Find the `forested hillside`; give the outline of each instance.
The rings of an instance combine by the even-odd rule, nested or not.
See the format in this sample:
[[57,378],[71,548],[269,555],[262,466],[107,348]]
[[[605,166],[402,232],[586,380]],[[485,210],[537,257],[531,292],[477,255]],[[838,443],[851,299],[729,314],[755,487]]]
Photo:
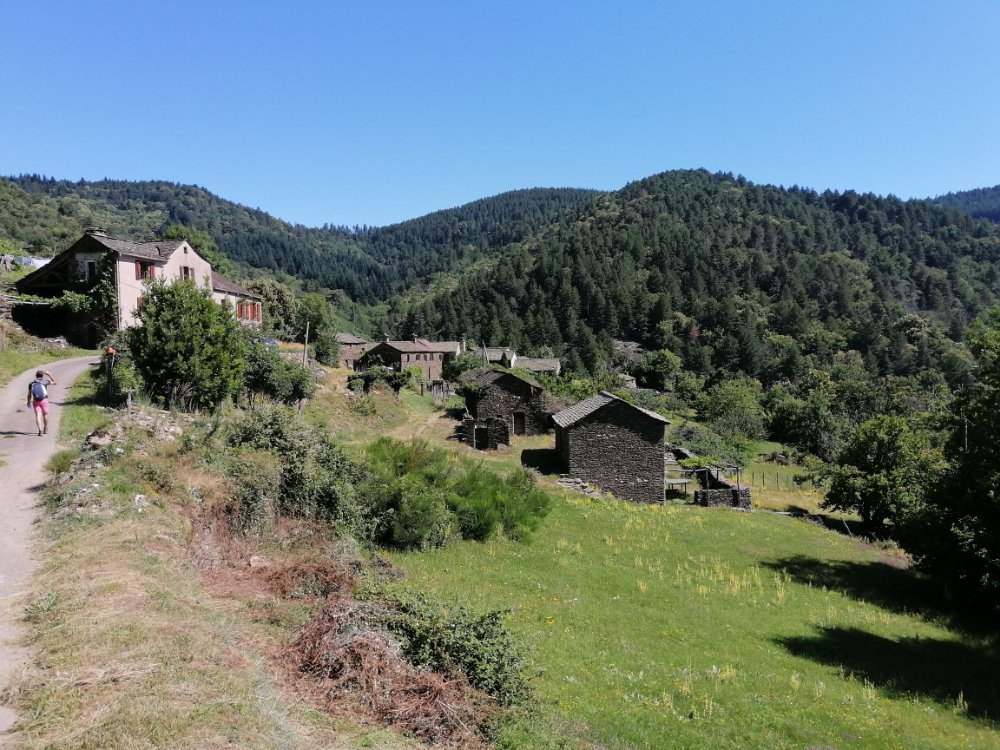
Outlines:
[[180,224],[210,233],[220,251],[239,264],[286,274],[328,289],[342,289],[357,302],[372,304],[426,282],[437,273],[457,270],[479,257],[485,249],[524,239],[539,228],[574,212],[595,193],[583,190],[527,190],[511,192],[386,228],[306,227],[288,224],[263,212],[226,201],[201,188],[164,182],[133,182],[113,180],[71,182],[36,176],[0,179],[0,237],[43,256],[65,249],[88,226],[100,226],[119,237],[142,239],[158,236],[169,226]]
[[633,183],[618,192],[599,197],[579,219],[554,225],[543,235],[503,255],[495,268],[463,279],[457,288],[409,311],[405,328],[436,331],[447,337],[466,335],[494,344],[503,343],[528,350],[548,347],[567,355],[575,366],[594,371],[609,353],[611,338],[634,339],[653,349],[669,349],[681,356],[687,369],[704,374],[719,368],[775,382],[852,357],[871,374],[911,374],[937,366],[953,381],[963,378],[963,366],[952,342],[960,341],[967,323],[994,303],[1000,290],[1000,232],[955,210],[923,202],[864,195],[757,186],[741,178],[695,171],[666,173]]
[[990,188],[986,188],[950,193],[934,198],[933,202],[943,205],[951,206],[969,214],[974,218],[981,219],[987,219],[996,223],[1000,223],[1000,185]]
[[[0,181],[0,238],[43,254],[62,249],[90,224],[124,237],[147,238],[180,223],[209,233],[223,253],[238,264],[291,275],[312,289],[342,290],[361,305],[390,304],[373,318],[393,333],[471,339],[563,356],[571,368],[597,373],[608,359],[614,338],[637,340],[650,349],[673,351],[693,373],[740,372],[768,383],[797,379],[809,370],[847,364],[873,375],[914,375],[933,368],[953,384],[964,381],[969,359],[959,343],[968,323],[995,302],[1000,291],[999,230],[951,207],[875,196],[759,186],[729,175],[679,170],[640,180],[615,193],[549,189],[515,191],[384,228],[301,227],[219,198],[201,188],[162,182],[68,182],[29,175]],[[432,288],[435,278],[449,282]]]

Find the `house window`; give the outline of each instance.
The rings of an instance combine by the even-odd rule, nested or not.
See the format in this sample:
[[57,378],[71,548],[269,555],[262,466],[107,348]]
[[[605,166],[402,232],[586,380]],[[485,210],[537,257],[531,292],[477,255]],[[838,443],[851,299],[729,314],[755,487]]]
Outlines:
[[182,266],[180,270],[181,270],[181,280],[194,280],[194,272],[192,267],[188,266]]
[[86,278],[88,282],[96,278],[97,272],[97,265],[96,261],[86,261]]
[[135,261],[135,277],[137,280],[150,279],[154,279],[156,275],[155,264],[151,262],[139,261]]

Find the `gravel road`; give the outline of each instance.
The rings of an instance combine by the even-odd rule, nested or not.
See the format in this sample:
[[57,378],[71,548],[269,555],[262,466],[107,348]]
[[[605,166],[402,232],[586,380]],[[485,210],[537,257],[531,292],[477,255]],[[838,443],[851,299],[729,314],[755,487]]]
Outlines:
[[[39,490],[46,477],[44,467],[49,458],[60,449],[57,440],[60,418],[68,386],[93,363],[99,361],[95,355],[41,364],[16,377],[0,391],[0,600],[4,605],[0,614],[0,683],[23,663],[26,655],[11,641],[19,636],[15,620],[20,613],[10,606],[12,595],[16,594],[34,569],[37,562],[32,556],[33,524],[38,515]],[[33,412],[25,406],[28,385],[39,367],[50,372],[59,384],[49,387],[50,407],[48,434],[38,437]],[[0,732],[6,732],[17,718],[9,707],[0,705]],[[0,747],[5,746],[4,735],[0,733]]]

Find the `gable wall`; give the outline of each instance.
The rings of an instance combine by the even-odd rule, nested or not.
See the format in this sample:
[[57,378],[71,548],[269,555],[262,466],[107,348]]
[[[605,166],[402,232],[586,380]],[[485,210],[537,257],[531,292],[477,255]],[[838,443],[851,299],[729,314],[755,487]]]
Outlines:
[[661,502],[664,496],[664,424],[644,415],[626,404],[615,401],[605,406],[586,418],[557,432],[557,448],[565,463],[569,474],[595,485],[621,498],[645,502]]
[[525,435],[541,435],[548,429],[549,415],[542,402],[542,391],[535,389],[534,396],[532,386],[517,378],[504,377],[487,386],[486,391],[474,406],[474,413],[478,419],[499,418],[513,424],[513,413],[518,412],[525,413]]

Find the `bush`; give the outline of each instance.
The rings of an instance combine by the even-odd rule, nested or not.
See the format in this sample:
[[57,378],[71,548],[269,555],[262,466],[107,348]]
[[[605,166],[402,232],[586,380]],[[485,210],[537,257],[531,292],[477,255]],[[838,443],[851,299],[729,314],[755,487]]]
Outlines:
[[227,473],[232,483],[231,490],[232,505],[228,508],[230,527],[238,534],[260,536],[273,528],[278,504],[278,495],[281,485],[281,463],[274,454],[264,451],[238,451],[229,455]]
[[462,538],[482,541],[500,532],[511,538],[522,538],[535,528],[540,518],[548,512],[551,501],[547,493],[536,487],[533,475],[521,468],[508,475],[500,475],[480,462],[463,459],[455,462],[453,454],[418,440],[408,443],[383,437],[371,445],[368,451],[375,487],[367,491],[373,506],[377,506],[375,540],[385,545],[408,549],[442,545],[459,532]]
[[313,355],[315,360],[324,365],[333,367],[338,365],[340,354],[339,345],[335,338],[335,334],[325,331],[316,338],[313,349]]
[[288,360],[282,357],[277,350],[261,341],[250,341],[247,345],[247,362],[244,377],[244,388],[252,407],[255,403],[257,395],[263,395],[288,405],[294,404],[303,399],[311,397],[315,391],[315,383],[309,371],[297,362]]
[[246,340],[238,322],[234,319],[231,310],[216,303],[208,290],[197,287],[191,282],[180,281],[166,285],[159,282],[149,284],[144,288],[143,303],[138,312],[138,325],[126,331],[126,339],[136,367],[151,395],[174,407],[215,410],[227,398],[237,393],[242,385],[245,362]]
[[361,538],[371,538],[371,514],[360,504],[356,486],[366,478],[366,472],[334,445],[325,431],[309,424],[290,410],[279,406],[267,406],[233,421],[228,428],[226,441],[231,446],[272,452],[280,465],[280,480],[277,485],[277,508],[280,513],[311,518],[321,517]]
[[371,589],[360,594],[368,598],[377,598],[387,604],[382,625],[401,638],[404,653],[416,665],[442,672],[464,675],[472,686],[492,696],[502,705],[508,707],[525,704],[531,696],[530,686],[524,675],[525,659],[504,624],[504,612],[493,611],[477,616],[460,607],[449,607],[431,598],[398,590]]

